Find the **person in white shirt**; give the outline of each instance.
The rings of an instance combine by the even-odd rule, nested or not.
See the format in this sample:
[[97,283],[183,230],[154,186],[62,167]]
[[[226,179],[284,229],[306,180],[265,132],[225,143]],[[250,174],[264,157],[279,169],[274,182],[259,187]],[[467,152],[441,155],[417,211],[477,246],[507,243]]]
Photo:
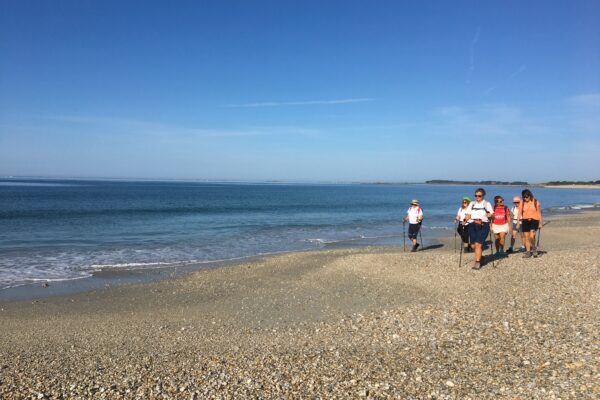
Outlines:
[[467,196],[463,197],[461,206],[458,210],[455,219],[455,224],[457,224],[457,231],[461,239],[463,245],[463,249],[466,253],[470,250],[469,239],[469,233],[468,228],[469,220],[466,219],[466,212],[467,208],[471,201],[471,199]]
[[[516,241],[516,237],[520,230],[518,225],[519,219],[519,210],[521,199],[519,196],[514,196],[513,201],[513,206],[511,209],[512,229],[513,227],[510,243],[510,247],[507,251],[507,253],[513,253],[514,251],[513,247]],[[524,243],[523,234],[521,231],[521,243]],[[523,245],[521,245],[521,250],[525,249]]]
[[423,218],[423,210],[419,207],[419,203],[417,199],[411,201],[410,207],[407,211],[407,216],[404,218],[404,222],[408,221],[409,225],[408,238],[413,242],[412,252],[416,252],[419,245],[417,241],[417,236],[419,232]]
[[486,193],[483,188],[478,188],[475,192],[475,201],[472,201],[467,208],[465,218],[468,220],[472,220],[469,225],[469,236],[472,247],[475,253],[475,258],[473,262],[472,269],[480,269],[482,262],[482,255],[483,245],[489,233],[490,228],[489,219],[493,214],[493,209],[490,203],[484,199]]

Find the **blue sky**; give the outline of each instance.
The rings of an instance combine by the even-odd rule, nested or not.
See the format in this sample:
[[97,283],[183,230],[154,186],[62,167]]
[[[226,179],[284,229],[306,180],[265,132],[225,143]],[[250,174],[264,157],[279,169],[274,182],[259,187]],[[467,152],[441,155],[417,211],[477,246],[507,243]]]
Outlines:
[[559,179],[600,179],[600,1],[437,1],[433,2],[363,1],[45,1],[3,1],[0,10],[0,175],[235,180],[365,181],[420,181],[428,179],[494,179],[540,181]]

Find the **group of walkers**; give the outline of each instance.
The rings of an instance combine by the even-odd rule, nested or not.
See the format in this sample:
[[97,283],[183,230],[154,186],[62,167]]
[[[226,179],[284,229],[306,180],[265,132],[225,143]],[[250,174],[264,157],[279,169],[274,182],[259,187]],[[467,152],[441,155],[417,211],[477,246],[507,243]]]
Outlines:
[[[461,206],[456,215],[457,232],[461,239],[462,245],[461,251],[474,253],[473,269],[480,269],[483,261],[483,246],[490,232],[494,235],[494,241],[497,257],[516,252],[514,248],[519,232],[522,246],[520,250],[524,252],[523,258],[538,257],[538,250],[536,246],[536,238],[537,232],[543,225],[540,202],[535,198],[530,190],[526,189],[522,191],[522,198],[516,195],[512,200],[512,207],[510,208],[506,205],[502,196],[495,196],[493,205],[485,199],[486,192],[483,188],[479,188],[474,192],[475,199],[471,200],[468,196],[463,197]],[[419,246],[417,238],[423,219],[423,211],[420,207],[417,199],[411,201],[411,205],[403,222],[409,222],[409,239],[413,242],[412,251],[416,251]],[[506,242],[509,237],[510,247],[505,251]]]

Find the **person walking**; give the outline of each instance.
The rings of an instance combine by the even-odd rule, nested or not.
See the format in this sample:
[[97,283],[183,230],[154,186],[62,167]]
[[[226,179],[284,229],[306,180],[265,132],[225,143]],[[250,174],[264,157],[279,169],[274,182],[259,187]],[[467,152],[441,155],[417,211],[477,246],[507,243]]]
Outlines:
[[421,227],[421,224],[423,220],[423,210],[420,208],[418,199],[413,199],[410,204],[410,208],[407,210],[407,214],[403,221],[409,221],[408,238],[413,242],[412,252],[416,252],[419,245],[417,241],[417,236]]
[[463,251],[467,252],[470,250],[469,239],[469,233],[468,228],[469,220],[466,219],[466,210],[472,200],[467,196],[463,197],[461,206],[458,210],[454,221],[457,226],[457,231],[461,239]]
[[475,200],[468,205],[466,212],[466,219],[472,221],[469,225],[469,237],[472,248],[475,253],[475,257],[472,265],[472,269],[481,269],[483,245],[489,233],[489,219],[493,214],[493,209],[490,203],[484,199],[486,193],[483,188],[478,188],[475,192]]
[[[512,230],[509,249],[507,251],[509,254],[514,252],[514,247],[516,240],[516,238],[520,230],[518,226],[519,216],[519,207],[522,199],[518,196],[513,196],[513,206],[510,211],[511,212],[512,226]],[[523,233],[521,233],[521,243],[522,249],[524,249],[523,245],[524,241],[523,237]]]
[[525,253],[522,258],[538,257],[538,252],[536,246],[536,234],[537,230],[542,228],[543,223],[542,218],[540,202],[535,198],[529,189],[524,189],[522,193],[523,200],[520,205],[519,210],[519,224],[523,233],[525,248]]
[[496,255],[499,256],[504,255],[505,238],[509,233],[511,236],[513,231],[511,221],[511,216],[509,208],[505,205],[503,197],[498,195],[494,197],[494,213],[491,228],[495,238]]

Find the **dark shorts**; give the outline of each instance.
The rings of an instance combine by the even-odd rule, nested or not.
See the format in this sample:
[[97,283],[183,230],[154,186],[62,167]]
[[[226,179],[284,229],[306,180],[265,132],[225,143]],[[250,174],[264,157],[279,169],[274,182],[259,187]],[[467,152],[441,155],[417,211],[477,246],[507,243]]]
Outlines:
[[538,230],[539,226],[539,220],[532,219],[522,220],[522,224],[521,226],[522,232],[527,232],[534,231]]
[[409,238],[412,239],[416,239],[421,226],[421,224],[409,224],[408,235]]
[[468,225],[469,231],[469,236],[471,244],[476,243],[483,244],[488,236],[490,228],[489,223],[475,224],[477,223],[472,223]]
[[470,225],[463,225],[459,223],[458,228],[457,226],[457,231],[459,235],[464,243],[469,243],[469,230],[468,226]]

